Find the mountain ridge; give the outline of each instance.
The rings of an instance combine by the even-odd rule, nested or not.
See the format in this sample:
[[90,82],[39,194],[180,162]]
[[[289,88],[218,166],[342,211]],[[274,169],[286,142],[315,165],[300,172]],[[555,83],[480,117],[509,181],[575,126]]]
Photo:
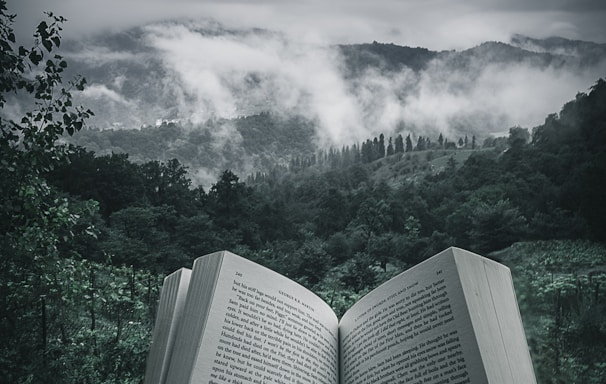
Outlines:
[[[89,122],[92,130],[73,141],[99,153],[127,152],[137,161],[166,160],[172,156],[201,172],[203,179],[212,179],[225,168],[231,168],[244,175],[266,170],[269,164],[287,164],[294,157],[309,157],[316,149],[356,144],[377,136],[395,137],[399,134],[437,138],[439,134],[456,139],[465,135],[477,137],[479,141],[492,136],[503,136],[514,125],[530,129],[559,108],[575,94],[584,91],[606,71],[606,45],[558,38],[538,39],[516,35],[508,42],[487,42],[459,51],[435,51],[422,47],[411,47],[379,42],[328,46],[302,44],[277,33],[261,29],[243,30],[229,29],[217,23],[173,21],[169,23],[156,23],[64,45],[71,72],[84,74],[90,84],[78,101],[92,109],[97,116]],[[178,127],[181,136],[174,142],[153,138],[152,132],[166,131],[171,124]],[[196,153],[195,161],[188,161],[186,153]],[[146,148],[137,149],[137,140]]]
[[[93,89],[84,94],[85,100],[92,104],[98,116],[92,123],[103,129],[111,127],[138,128],[147,124],[154,124],[157,119],[187,119],[196,114],[203,116],[202,121],[211,116],[231,118],[261,113],[274,106],[276,100],[263,101],[264,94],[283,87],[282,83],[293,79],[272,78],[271,70],[282,65],[302,66],[316,57],[312,56],[305,60],[304,46],[292,48],[292,55],[303,57],[300,64],[290,57],[280,58],[295,44],[284,37],[266,30],[231,30],[219,24],[173,23],[159,23],[133,28],[117,33],[93,37],[86,40],[65,42],[66,55],[71,64],[69,72],[84,74]],[[411,70],[419,77],[438,67],[440,71],[455,71],[463,74],[473,81],[475,72],[484,70],[488,64],[503,65],[523,63],[537,70],[545,70],[551,66],[571,72],[579,72],[606,60],[606,45],[555,38],[544,40],[514,35],[509,42],[486,42],[461,51],[434,51],[429,48],[402,46],[391,43],[374,43],[336,45],[317,55],[331,76],[337,76],[345,90],[345,96],[351,96],[355,103],[369,87],[357,87],[361,83],[365,85],[370,74],[379,74],[388,77]],[[223,72],[204,61],[224,53],[200,51],[200,60],[185,63],[172,52],[161,52],[152,39],[171,39],[168,32],[159,37],[149,31],[169,28],[172,34],[183,33],[191,42],[215,48],[209,41],[220,40],[232,45],[233,56],[225,65],[234,65],[229,74]],[[214,95],[206,96],[198,84],[191,84],[193,69],[186,73],[176,66],[199,66],[199,74],[208,77],[207,84],[212,82],[224,93],[230,93],[234,110],[230,116],[223,114],[213,103]],[[246,63],[236,64],[240,55],[252,52],[253,59],[270,60],[279,57],[267,68],[253,65],[247,70]],[[392,90],[401,101],[414,90],[419,80],[409,74],[403,86]],[[286,97],[302,98],[311,91],[302,84]],[[589,86],[598,76],[592,76],[585,85]],[[579,47],[574,55],[568,54],[573,47]],[[276,47],[263,47],[265,40]],[[197,46],[193,45],[182,50],[195,50]],[[262,80],[261,84],[251,80],[256,77]],[[169,43],[179,43],[180,39],[175,38]],[[548,47],[541,52],[534,47]],[[294,111],[299,105],[289,105]],[[283,70],[293,73],[290,67]]]

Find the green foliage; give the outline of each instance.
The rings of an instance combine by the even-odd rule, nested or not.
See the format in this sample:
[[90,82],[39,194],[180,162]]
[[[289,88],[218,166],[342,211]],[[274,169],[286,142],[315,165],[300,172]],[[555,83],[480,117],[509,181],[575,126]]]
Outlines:
[[[69,155],[69,162],[55,169],[47,174],[47,179],[60,189],[80,198],[87,199],[93,199],[99,202],[101,215],[105,218],[109,217],[112,213],[139,203],[146,198],[146,181],[149,185],[154,183],[154,176],[144,174],[138,165],[129,161],[128,155],[122,154],[115,154],[104,156],[97,156],[93,153],[80,148],[75,148]],[[153,191],[154,196],[157,191]]]
[[[92,150],[98,155],[127,154],[138,163],[158,161],[166,163],[176,158],[192,170],[205,169],[217,172],[227,169],[239,171],[249,170],[251,165],[260,170],[269,170],[278,162],[287,162],[291,156],[308,157],[314,152],[314,127],[312,122],[301,117],[293,117],[287,118],[267,113],[255,115],[232,119],[222,119],[212,120],[199,124],[193,124],[185,122],[167,123],[157,126],[133,127],[129,129],[101,130],[93,128],[83,130],[77,135],[64,138],[67,142]],[[195,176],[193,172],[190,177]]]
[[233,237],[241,240],[245,245],[254,246],[258,246],[260,240],[258,237],[258,227],[253,218],[254,206],[256,205],[255,196],[250,188],[240,181],[238,177],[230,171],[225,171],[221,176],[217,183],[212,186],[209,192],[206,205],[213,218],[214,223],[220,228],[231,233]]
[[[32,99],[32,110],[28,111],[20,121],[13,121],[0,114],[0,193],[7,198],[0,206],[0,228],[8,234],[23,225],[27,226],[34,218],[42,225],[53,220],[52,215],[55,211],[51,208],[53,203],[45,201],[52,191],[40,177],[42,173],[54,167],[65,158],[68,149],[54,144],[64,132],[72,134],[81,128],[85,119],[92,115],[91,111],[72,106],[71,89],[81,90],[86,82],[82,78],[71,81],[66,89],[62,83],[62,73],[66,66],[61,56],[56,54],[43,62],[44,58],[59,44],[59,33],[63,19],[49,14],[50,24],[45,21],[40,23],[35,34],[35,44],[30,50],[23,47],[14,48],[15,37],[11,26],[15,17],[7,13],[5,2],[2,0],[0,10],[0,60],[2,64],[0,102],[0,107],[4,107],[10,97],[21,95]],[[47,210],[40,205],[48,203]]]
[[605,124],[606,118],[606,80],[599,79],[588,94],[580,93],[575,99],[564,106],[559,115],[551,115],[546,118],[545,123],[533,130],[533,144],[540,151],[535,159],[537,164],[549,170],[550,177],[555,178],[561,186],[561,203],[566,209],[579,212],[581,216],[589,225],[588,229],[595,240],[606,240],[606,227],[603,218],[606,213],[600,191],[606,183],[606,128]]
[[512,274],[538,380],[542,383],[602,383],[606,379],[604,368],[606,364],[606,308],[604,304],[606,276],[606,246],[585,241],[551,241],[549,242],[519,243],[505,251],[494,254],[512,268]]
[[65,164],[71,149],[56,142],[65,133],[70,135],[80,130],[92,112],[72,105],[72,91],[81,91],[86,83],[82,77],[63,85],[62,76],[67,64],[59,54],[52,54],[60,45],[60,31],[64,19],[49,13],[36,29],[34,46],[29,49],[13,46],[16,40],[12,27],[15,16],[8,14],[5,1],[0,1],[0,60],[2,67],[0,86],[0,107],[16,97],[31,101],[31,109],[17,122],[0,115],[0,194],[4,197],[0,203],[0,334],[3,342],[0,348],[0,375],[2,382],[19,383],[50,382],[58,383],[107,382],[140,382],[150,336],[152,309],[157,296],[158,278],[147,273],[95,264],[78,260],[89,245],[84,239],[95,239],[99,233],[95,226],[98,204],[93,201],[77,201],[60,193],[44,179],[48,172]]
[[509,129],[509,133],[508,142],[510,148],[516,149],[523,146],[529,142],[530,138],[530,134],[527,129],[519,127],[514,127]]
[[[9,292],[3,303],[12,303],[12,308],[2,327],[4,344],[0,350],[2,358],[0,373],[6,382],[103,383],[126,382],[138,382],[144,371],[151,330],[151,322],[161,280],[158,276],[128,268],[119,268],[70,259],[57,259],[54,264],[49,264],[47,258],[42,269],[31,267],[24,280],[2,284],[2,289]],[[7,333],[7,322],[11,324],[11,333]]]
[[187,168],[182,165],[178,160],[172,159],[165,163],[161,163],[157,161],[152,161],[142,165],[142,171],[144,178],[145,195],[151,205],[155,206],[166,205],[171,205],[179,212],[185,212],[190,209],[191,199],[191,192],[190,190],[191,182],[187,177]]
[[507,200],[499,200],[493,204],[485,202],[481,202],[473,207],[470,226],[468,230],[470,240],[473,248],[482,253],[492,250],[500,249],[514,242],[522,236],[527,230],[526,220],[521,214],[518,209]]
[[421,70],[427,65],[429,61],[439,54],[436,52],[430,51],[424,48],[415,48],[398,46],[393,44],[382,44],[375,41],[371,44],[343,45],[338,47],[345,58],[346,68],[348,76],[356,76],[362,74],[370,68],[385,71],[400,71],[404,66],[415,70]]

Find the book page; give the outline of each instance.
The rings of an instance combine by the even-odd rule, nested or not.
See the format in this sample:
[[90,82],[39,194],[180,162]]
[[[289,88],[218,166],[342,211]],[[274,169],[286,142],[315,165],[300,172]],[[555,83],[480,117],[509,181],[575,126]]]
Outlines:
[[511,275],[509,268],[492,260],[480,257],[463,250],[455,249],[455,257],[463,290],[466,294],[470,317],[473,324],[479,347],[482,352],[482,359],[490,383],[520,383],[529,384],[536,383],[532,363],[516,298]]
[[165,383],[170,361],[172,354],[180,319],[182,315],[186,297],[191,274],[191,270],[186,268],[182,268],[165,277],[162,288],[154,328],[153,339],[146,365],[145,384],[161,383]]
[[340,324],[341,378],[342,382],[350,384],[375,383],[439,383],[460,384],[472,382],[487,382],[454,259],[451,251],[447,250],[397,276],[370,293],[353,306],[343,317]]
[[332,309],[317,296],[293,281],[270,270],[238,256],[225,252],[208,320],[190,382],[211,384],[216,383],[311,383],[338,384],[338,321]]

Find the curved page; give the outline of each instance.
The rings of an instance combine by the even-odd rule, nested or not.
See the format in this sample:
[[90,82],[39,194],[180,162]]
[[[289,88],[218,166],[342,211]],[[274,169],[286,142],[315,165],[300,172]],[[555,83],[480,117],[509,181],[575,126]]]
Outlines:
[[273,271],[225,251],[210,309],[208,318],[190,380],[193,383],[225,383],[229,382],[274,383],[312,382],[326,384],[338,384],[338,321],[332,309],[317,296],[302,286]]
[[342,382],[347,384],[370,383],[473,383],[487,382],[478,347],[452,249],[449,249],[393,278],[368,294],[357,303],[343,316],[340,326],[341,370]]

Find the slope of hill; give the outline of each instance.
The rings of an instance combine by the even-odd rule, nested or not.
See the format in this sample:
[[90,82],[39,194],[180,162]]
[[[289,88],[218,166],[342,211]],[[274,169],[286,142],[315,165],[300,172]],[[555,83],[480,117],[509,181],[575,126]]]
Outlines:
[[596,64],[604,60],[606,53],[606,44],[602,44],[576,40],[571,40],[558,37],[553,37],[542,39],[538,39],[518,34],[511,37],[510,44],[530,52],[549,53],[555,55],[561,55],[578,58],[580,66],[587,67]]
[[243,176],[260,171],[266,171],[277,165],[287,165],[293,156],[310,156],[315,150],[313,123],[300,118],[284,118],[266,113],[234,119],[222,119],[210,120],[203,124],[194,126],[190,123],[165,121],[156,126],[148,126],[139,130],[125,129],[111,129],[107,130],[91,129],[81,131],[78,135],[69,138],[69,142],[86,148],[93,151],[98,155],[105,155],[113,153],[126,153],[132,161],[138,162],[178,160],[189,168],[189,175],[195,184],[208,186],[217,179],[217,176],[227,168]]
[[414,48],[389,44],[382,44],[375,41],[371,44],[342,45],[337,47],[343,57],[346,68],[346,76],[351,77],[359,76],[367,70],[372,69],[384,71],[398,72],[404,68],[409,68],[415,71],[420,71],[426,68],[429,62],[439,56],[440,53],[424,48],[418,47]]

